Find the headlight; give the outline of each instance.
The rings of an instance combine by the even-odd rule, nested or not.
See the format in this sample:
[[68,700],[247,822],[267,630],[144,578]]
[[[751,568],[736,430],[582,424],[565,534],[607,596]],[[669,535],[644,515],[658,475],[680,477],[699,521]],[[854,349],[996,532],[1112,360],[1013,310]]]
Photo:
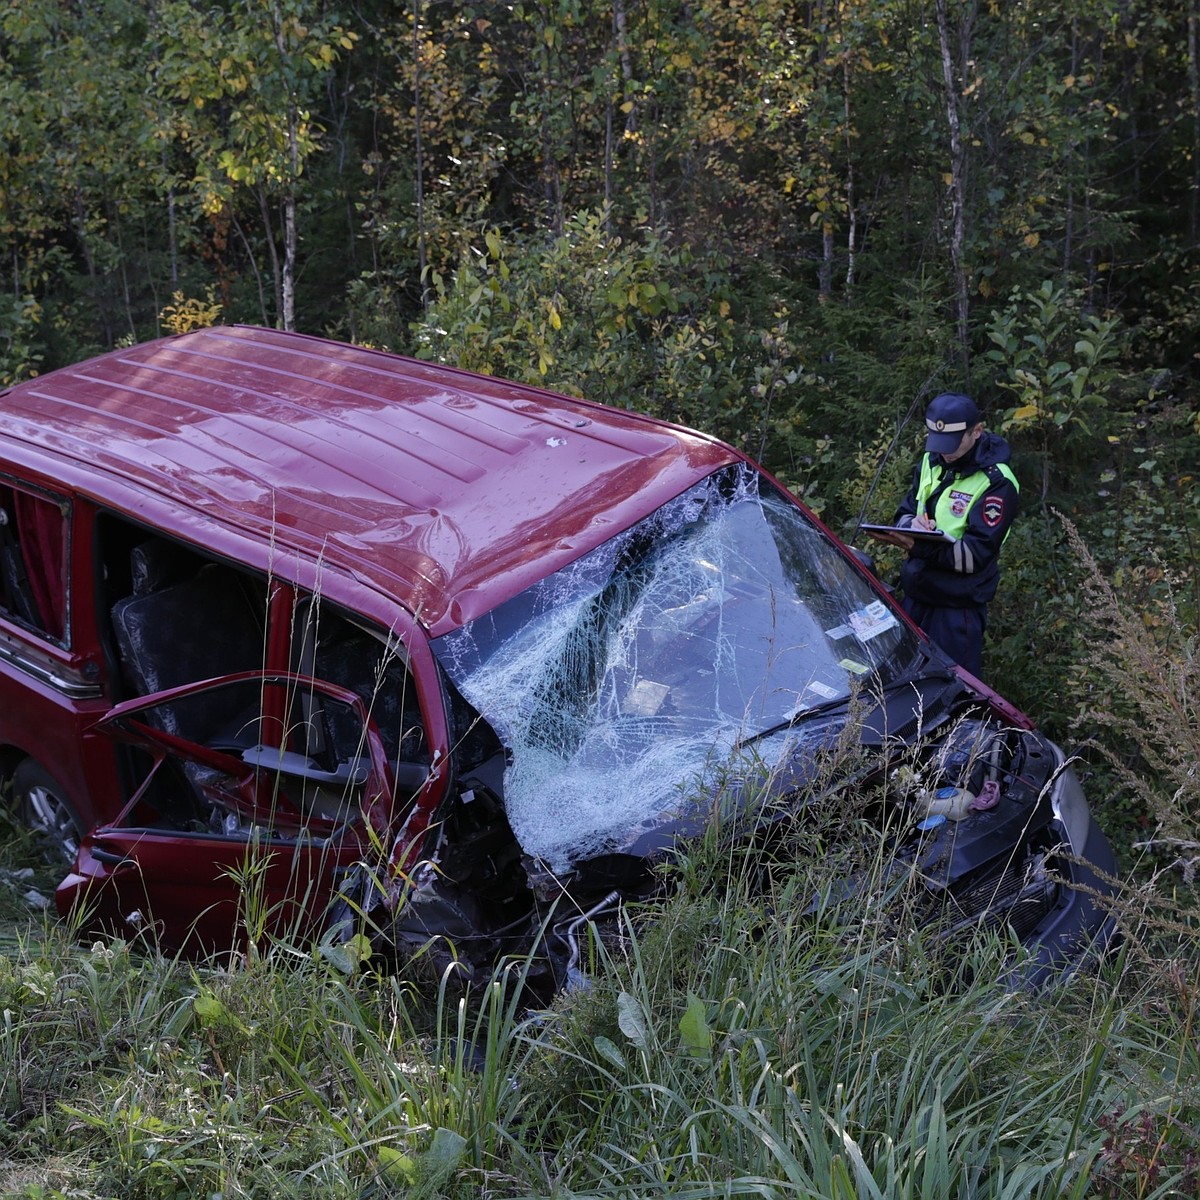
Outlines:
[[1051,779],[1051,803],[1054,816],[1062,826],[1072,852],[1077,856],[1083,855],[1091,822],[1090,813],[1081,784],[1072,766],[1066,763],[1064,753],[1056,746],[1052,746],[1058,763]]

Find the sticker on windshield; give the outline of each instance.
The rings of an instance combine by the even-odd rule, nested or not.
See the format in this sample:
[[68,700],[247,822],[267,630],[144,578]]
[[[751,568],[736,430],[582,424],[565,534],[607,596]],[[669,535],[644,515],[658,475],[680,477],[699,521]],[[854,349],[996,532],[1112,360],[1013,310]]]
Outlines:
[[842,624],[826,631],[826,635],[832,640],[840,640],[850,636],[855,632],[848,624]]
[[823,699],[828,700],[834,699],[841,694],[838,689],[829,686],[818,681],[812,681],[807,684],[805,691],[814,693]]
[[630,691],[625,702],[625,710],[635,716],[651,717],[657,714],[670,690],[668,685],[645,679],[638,681]]
[[821,701],[828,701],[833,700],[841,696],[843,692],[820,681],[810,681],[799,695],[796,703],[784,716],[789,721],[810,710],[814,705],[813,695]]
[[848,622],[860,641],[865,642],[894,627],[898,624],[896,617],[882,601],[875,601],[863,609],[849,615]]
[[848,671],[855,674],[864,675],[868,673],[870,668],[864,664],[848,658],[844,658],[839,662],[839,666]]

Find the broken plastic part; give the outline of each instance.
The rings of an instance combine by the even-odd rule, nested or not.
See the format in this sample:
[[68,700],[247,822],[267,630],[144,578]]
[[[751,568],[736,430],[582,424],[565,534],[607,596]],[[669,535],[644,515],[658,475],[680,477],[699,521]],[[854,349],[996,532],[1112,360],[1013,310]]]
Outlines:
[[978,795],[971,803],[971,810],[978,812],[987,811],[996,806],[1000,798],[1000,786],[997,780],[987,780],[982,786]]

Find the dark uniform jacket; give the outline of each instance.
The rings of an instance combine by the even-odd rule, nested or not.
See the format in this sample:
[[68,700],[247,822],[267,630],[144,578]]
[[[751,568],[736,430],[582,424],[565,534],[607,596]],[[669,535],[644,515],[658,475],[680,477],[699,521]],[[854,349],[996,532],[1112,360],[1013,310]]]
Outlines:
[[998,557],[1002,543],[1018,511],[1019,489],[1009,466],[1011,451],[1004,438],[985,430],[969,455],[953,464],[946,464],[940,455],[925,454],[914,471],[912,486],[897,510],[895,524],[908,524],[920,510],[936,518],[938,526],[957,536],[953,544],[917,542],[909,553],[901,572],[900,585],[907,598],[927,605],[956,608],[987,605],[996,592],[999,576]]

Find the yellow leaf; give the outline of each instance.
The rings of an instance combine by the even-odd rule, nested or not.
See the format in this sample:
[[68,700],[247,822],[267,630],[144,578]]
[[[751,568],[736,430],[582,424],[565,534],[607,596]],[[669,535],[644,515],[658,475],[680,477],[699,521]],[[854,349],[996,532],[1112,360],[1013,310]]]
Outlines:
[[1038,245],[1040,241],[1040,235],[1036,232],[1032,232],[1024,238],[1025,246],[1032,249]]
[[627,114],[633,110],[634,106],[633,101],[625,101],[620,107],[620,112]]
[[789,176],[785,181],[784,190],[786,194],[790,194],[793,190],[797,179],[793,176]]
[[1072,74],[1070,74],[1064,78],[1063,83],[1064,88],[1069,90],[1075,86],[1076,82],[1076,77]]
[[730,305],[728,301],[722,300],[719,304],[718,309],[719,313],[722,318],[728,317],[730,310]]
[[1111,444],[1119,444],[1121,440],[1119,436],[1113,435],[1108,435],[1107,441]]
[[951,186],[953,182],[953,177],[951,173],[947,172],[942,174],[942,180],[945,186]]
[[1013,421],[1020,422],[1033,419],[1038,416],[1039,410],[1036,404],[1022,406],[1016,409],[1012,415]]
[[556,308],[552,305],[549,312],[549,321],[552,328],[556,330],[561,329],[561,318]]

